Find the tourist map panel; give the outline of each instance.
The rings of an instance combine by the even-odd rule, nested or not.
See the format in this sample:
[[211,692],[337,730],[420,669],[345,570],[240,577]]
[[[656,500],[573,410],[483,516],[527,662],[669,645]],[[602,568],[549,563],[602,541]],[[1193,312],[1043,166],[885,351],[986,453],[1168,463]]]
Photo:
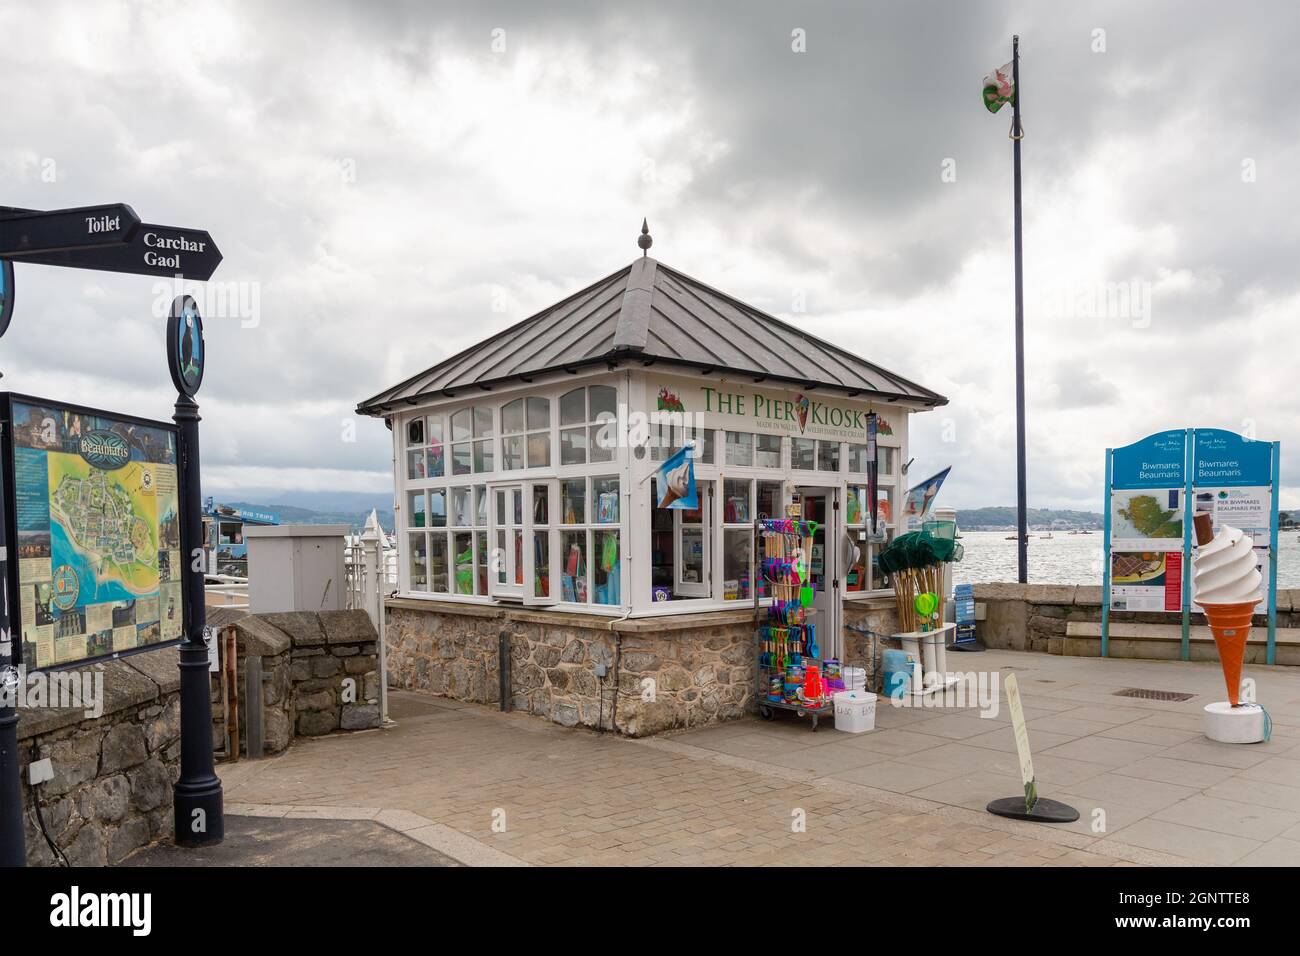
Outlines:
[[72,663],[177,640],[182,634],[180,530],[176,441],[174,430],[43,403],[14,400],[12,406],[16,535],[23,663],[29,670]]

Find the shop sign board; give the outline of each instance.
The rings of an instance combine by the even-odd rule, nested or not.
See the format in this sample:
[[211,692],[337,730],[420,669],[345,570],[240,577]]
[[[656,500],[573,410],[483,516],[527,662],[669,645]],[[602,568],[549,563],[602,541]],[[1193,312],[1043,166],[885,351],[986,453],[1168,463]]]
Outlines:
[[1201,428],[1158,432],[1125,447],[1107,450],[1103,588],[1103,655],[1107,652],[1110,610],[1182,613],[1185,660],[1189,655],[1190,614],[1195,608],[1191,599],[1192,541],[1191,526],[1195,513],[1210,513],[1216,530],[1226,523],[1252,536],[1259,565],[1267,585],[1266,598],[1270,612],[1269,656],[1272,660],[1276,602],[1276,577],[1272,566],[1277,544],[1276,494],[1280,448],[1277,442],[1252,440],[1222,429]]
[[19,608],[21,633],[19,661],[30,671],[110,658],[174,643],[182,637],[184,620],[176,426],[17,395],[4,397],[6,508],[11,517],[9,586]]
[[712,376],[706,379],[654,378],[650,381],[650,412],[680,414],[701,427],[866,443],[869,411],[877,411],[877,440],[884,445],[898,445],[893,428],[898,416],[907,412],[897,406],[891,406],[886,413],[868,402],[829,396],[744,380],[738,381]]

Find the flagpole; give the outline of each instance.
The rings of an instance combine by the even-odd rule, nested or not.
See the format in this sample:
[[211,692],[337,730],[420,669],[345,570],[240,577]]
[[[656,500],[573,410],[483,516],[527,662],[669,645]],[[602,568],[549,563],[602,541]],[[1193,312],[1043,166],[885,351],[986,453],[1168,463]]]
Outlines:
[[1023,134],[1020,117],[1021,91],[1019,73],[1018,34],[1013,39],[1012,77],[1013,91],[1013,118],[1011,136],[1013,143],[1014,233],[1015,325],[1016,401],[1017,425],[1017,509],[1018,579],[1021,584],[1027,583],[1027,538],[1026,456],[1023,297],[1022,255],[1021,157],[1021,141]]

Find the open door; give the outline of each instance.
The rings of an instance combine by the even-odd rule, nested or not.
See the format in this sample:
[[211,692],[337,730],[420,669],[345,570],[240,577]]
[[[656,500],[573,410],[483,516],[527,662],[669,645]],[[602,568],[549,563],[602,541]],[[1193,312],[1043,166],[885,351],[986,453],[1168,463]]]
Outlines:
[[555,480],[544,480],[523,483],[523,556],[522,590],[524,605],[553,605],[559,603],[560,597],[558,568],[560,563],[559,546],[559,482]]
[[488,570],[489,593],[493,598],[519,600],[523,598],[524,562],[524,509],[523,505],[524,487],[521,483],[491,486],[489,501],[489,544],[490,554]]
[[711,596],[712,508],[712,483],[707,485],[707,495],[705,483],[701,482],[697,486],[699,494],[699,508],[692,511],[684,510],[674,510],[674,531],[676,542],[676,551],[674,592],[684,597],[696,597],[707,598]]

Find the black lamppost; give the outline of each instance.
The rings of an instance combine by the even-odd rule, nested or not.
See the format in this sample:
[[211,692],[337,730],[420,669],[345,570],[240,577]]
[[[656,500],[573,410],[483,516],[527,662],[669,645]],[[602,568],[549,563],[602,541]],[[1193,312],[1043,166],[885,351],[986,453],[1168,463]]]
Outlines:
[[211,639],[206,624],[202,514],[198,426],[200,418],[194,396],[202,381],[205,362],[202,320],[193,297],[182,295],[174,300],[167,327],[167,343],[170,372],[178,393],[173,418],[178,427],[179,495],[181,503],[181,547],[186,559],[183,573],[184,603],[184,632],[179,651],[181,715],[181,773],[174,787],[174,839],[178,846],[195,847],[220,843],[224,837],[223,796],[221,783],[214,770],[208,643]]

